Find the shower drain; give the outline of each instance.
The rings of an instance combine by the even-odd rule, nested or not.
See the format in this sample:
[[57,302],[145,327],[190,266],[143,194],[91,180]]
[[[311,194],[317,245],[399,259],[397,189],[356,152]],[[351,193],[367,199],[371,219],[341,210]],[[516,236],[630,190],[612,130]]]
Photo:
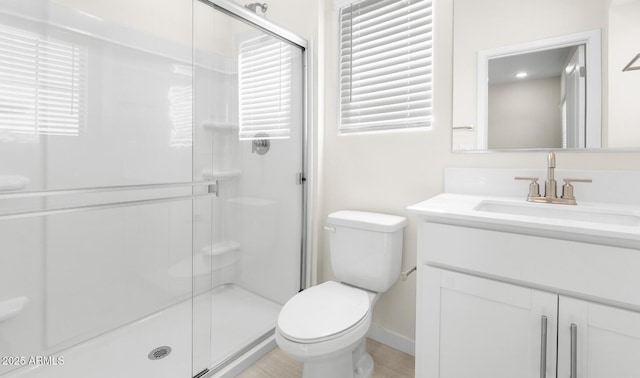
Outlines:
[[167,346],[162,346],[154,349],[150,352],[149,351],[148,358],[151,360],[158,360],[164,358],[170,354],[172,350],[171,347]]

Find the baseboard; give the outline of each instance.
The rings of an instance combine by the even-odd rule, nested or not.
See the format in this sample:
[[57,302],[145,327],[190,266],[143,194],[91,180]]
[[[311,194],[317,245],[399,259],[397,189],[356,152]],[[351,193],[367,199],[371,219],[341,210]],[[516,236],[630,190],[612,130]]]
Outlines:
[[411,355],[415,357],[415,341],[404,336],[384,328],[376,324],[372,324],[367,334],[367,337],[378,342]]

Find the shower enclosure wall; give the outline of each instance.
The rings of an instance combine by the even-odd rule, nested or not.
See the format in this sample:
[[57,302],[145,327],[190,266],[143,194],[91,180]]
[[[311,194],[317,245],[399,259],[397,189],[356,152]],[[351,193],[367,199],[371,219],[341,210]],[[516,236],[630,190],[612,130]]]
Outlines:
[[180,1],[3,0],[0,7],[0,377],[179,377],[212,376],[246,357],[256,346],[270,343],[278,312],[284,302],[305,286],[305,250],[306,42],[227,0]]

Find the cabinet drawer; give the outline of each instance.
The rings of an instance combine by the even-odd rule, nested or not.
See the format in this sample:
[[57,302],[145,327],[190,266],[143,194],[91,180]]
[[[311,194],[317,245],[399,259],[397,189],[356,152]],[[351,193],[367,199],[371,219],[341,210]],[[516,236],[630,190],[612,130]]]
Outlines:
[[455,270],[523,285],[629,308],[640,311],[640,250],[600,245],[481,229],[428,222],[424,222],[420,225],[419,236],[418,261],[423,264]]

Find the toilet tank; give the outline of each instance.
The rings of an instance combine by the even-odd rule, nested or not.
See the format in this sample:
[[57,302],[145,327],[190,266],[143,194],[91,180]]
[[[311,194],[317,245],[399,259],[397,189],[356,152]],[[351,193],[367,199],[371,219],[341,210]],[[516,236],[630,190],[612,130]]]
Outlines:
[[397,281],[401,272],[403,237],[403,229],[407,221],[404,217],[368,212],[343,210],[329,214],[328,219],[330,234],[330,249],[331,263],[334,275],[339,281],[375,292],[385,292]]

